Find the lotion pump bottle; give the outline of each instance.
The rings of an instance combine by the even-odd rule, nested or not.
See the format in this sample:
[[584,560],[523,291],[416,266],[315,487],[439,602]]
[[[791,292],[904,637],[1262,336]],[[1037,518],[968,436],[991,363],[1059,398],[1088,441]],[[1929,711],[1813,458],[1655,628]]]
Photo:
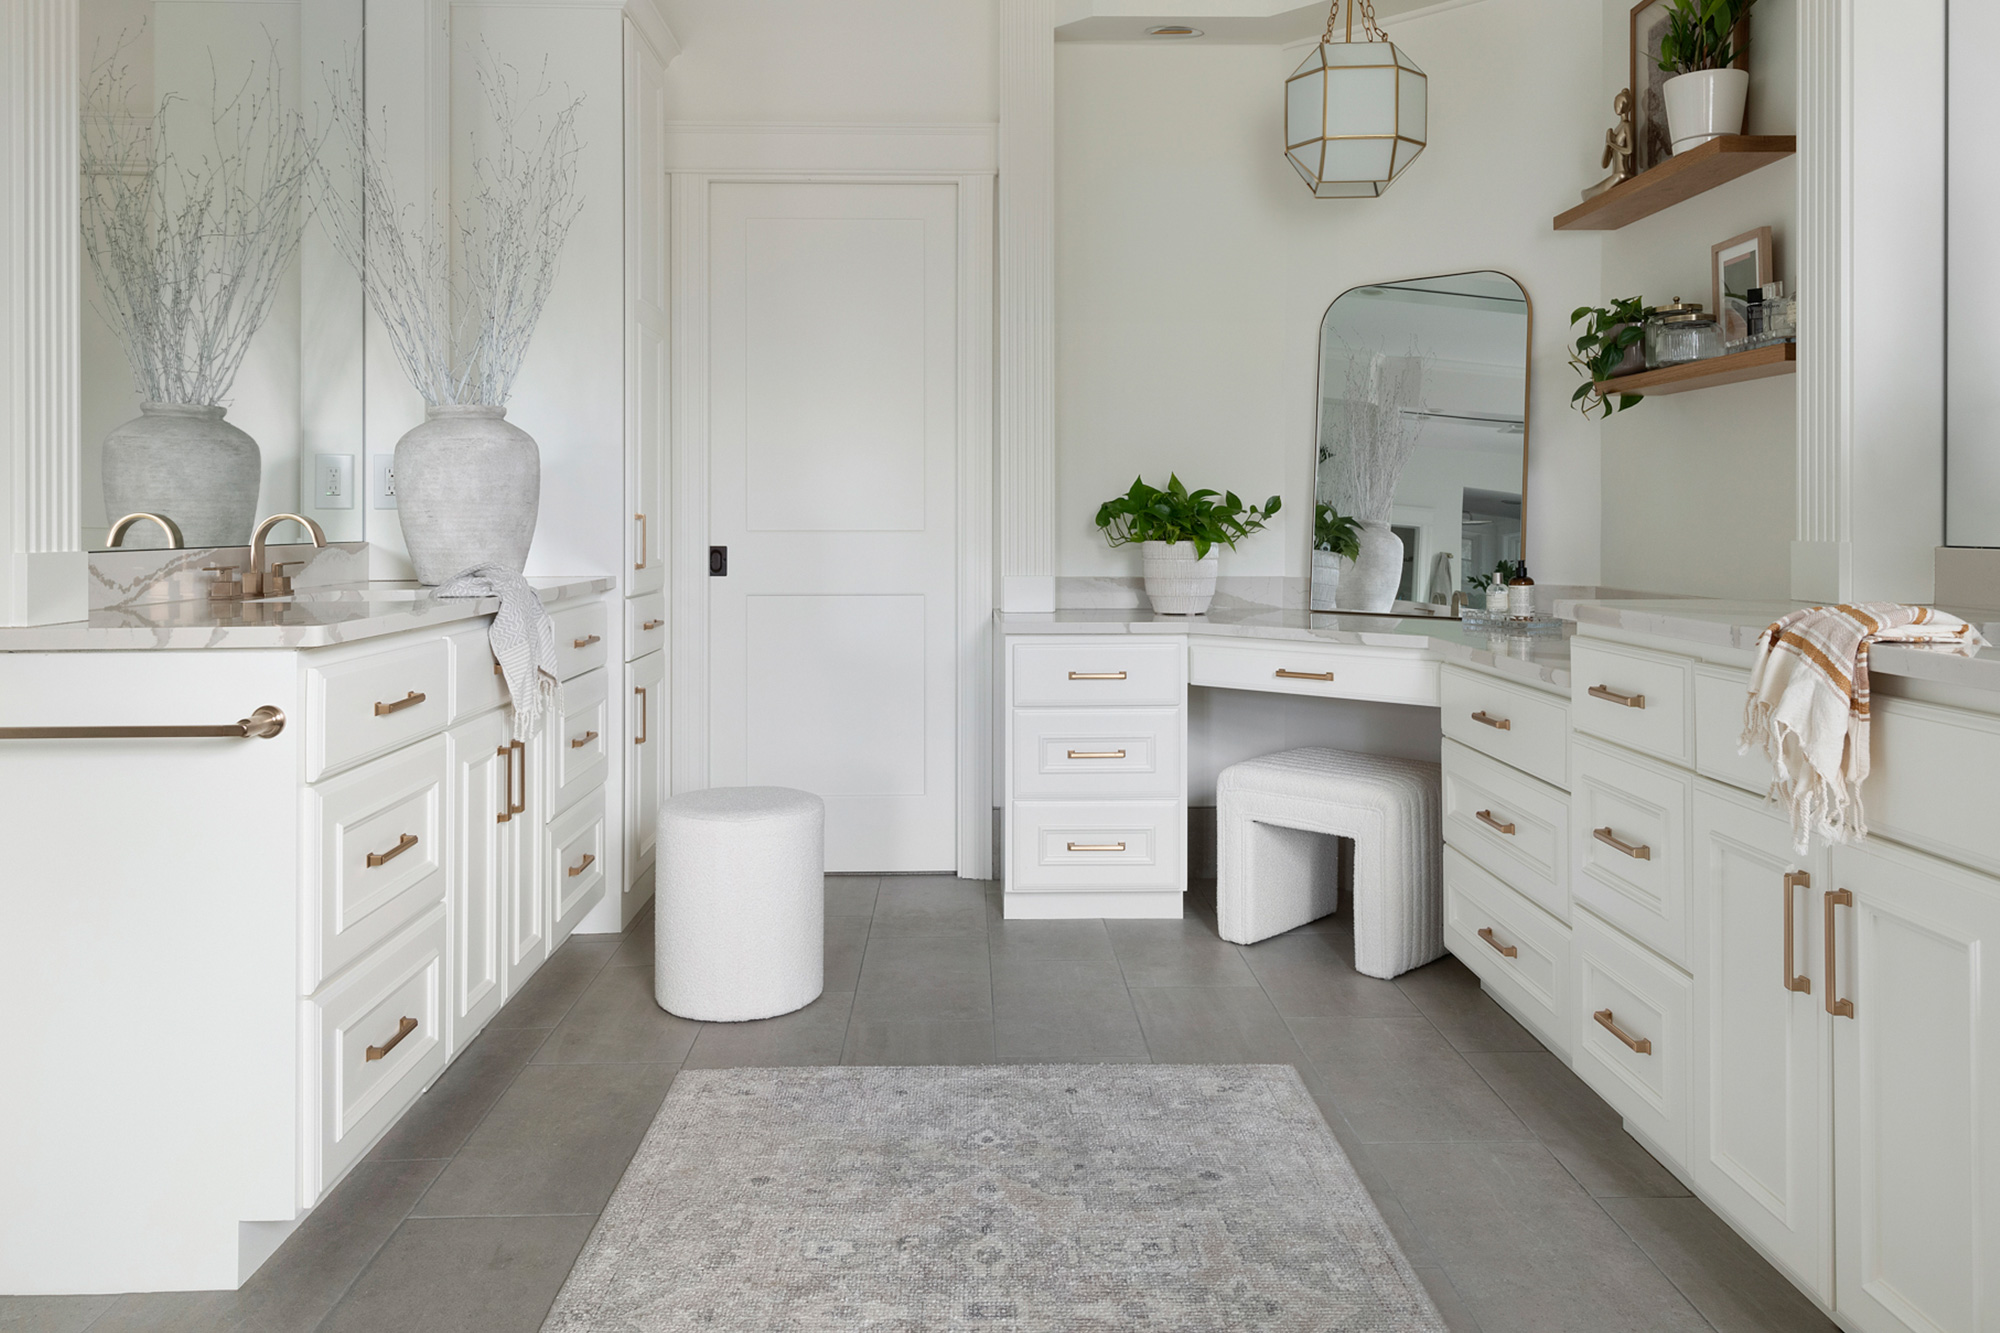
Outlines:
[[1510,618],[1521,619],[1531,618],[1534,614],[1533,596],[1534,582],[1528,573],[1526,565],[1522,562],[1508,584],[1508,614]]

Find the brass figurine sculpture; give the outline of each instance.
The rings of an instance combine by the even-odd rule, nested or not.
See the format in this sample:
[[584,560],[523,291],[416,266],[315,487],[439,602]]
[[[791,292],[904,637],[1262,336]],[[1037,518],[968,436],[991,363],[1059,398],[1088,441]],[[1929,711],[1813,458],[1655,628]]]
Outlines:
[[1620,91],[1614,98],[1614,111],[1618,117],[1618,124],[1607,131],[1601,166],[1613,168],[1612,175],[1582,191],[1582,197],[1586,202],[1634,176],[1634,123],[1632,117],[1633,100],[1630,88]]

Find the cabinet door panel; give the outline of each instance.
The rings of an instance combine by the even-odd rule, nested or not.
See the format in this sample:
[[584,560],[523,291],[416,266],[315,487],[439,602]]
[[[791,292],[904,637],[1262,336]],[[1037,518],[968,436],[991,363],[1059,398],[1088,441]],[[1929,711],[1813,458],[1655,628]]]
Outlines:
[[546,727],[541,735],[513,751],[515,802],[509,807],[513,813],[502,837],[506,848],[507,944],[508,994],[512,996],[539,967],[550,951],[546,876],[541,865],[542,827],[546,813],[535,775],[540,772],[547,735]]
[[507,723],[502,713],[490,712],[447,733],[451,757],[451,814],[452,838],[448,996],[449,1052],[453,1056],[486,1025],[506,996],[508,837],[508,774]]
[[631,700],[630,733],[624,746],[626,768],[625,873],[628,888],[640,879],[654,860],[665,756],[668,747],[665,732],[665,653],[652,653],[626,667],[627,697]]

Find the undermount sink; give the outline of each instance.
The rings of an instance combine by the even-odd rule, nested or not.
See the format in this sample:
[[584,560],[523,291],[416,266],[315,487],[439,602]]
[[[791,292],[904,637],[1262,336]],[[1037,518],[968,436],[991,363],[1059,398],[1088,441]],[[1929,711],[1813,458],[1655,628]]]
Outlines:
[[428,587],[412,584],[372,584],[365,587],[336,587],[296,590],[286,595],[246,599],[252,602],[275,603],[347,602],[412,601],[430,598],[434,590]]

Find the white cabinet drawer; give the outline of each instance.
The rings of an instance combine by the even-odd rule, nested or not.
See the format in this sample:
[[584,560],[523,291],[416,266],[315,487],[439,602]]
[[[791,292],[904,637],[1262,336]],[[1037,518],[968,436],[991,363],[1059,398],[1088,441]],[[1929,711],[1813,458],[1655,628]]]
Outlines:
[[1887,699],[1875,694],[1871,724],[1871,774],[1861,793],[1870,833],[1991,873],[2000,873],[2000,821],[1993,817],[1995,794],[2000,792],[2000,718],[1968,710],[1950,709],[1903,699]]
[[306,789],[305,847],[307,906],[302,923],[302,991],[309,992],[443,898],[444,810],[447,761],[446,738],[440,735]]
[[1571,723],[1577,729],[1685,766],[1693,760],[1690,736],[1692,660],[1580,637],[1571,640]]
[[1481,673],[1447,665],[1440,670],[1439,699],[1443,735],[1531,774],[1552,785],[1567,789],[1568,704],[1566,698],[1508,683]]
[[1548,915],[1449,846],[1444,852],[1445,938],[1450,949],[1548,1045],[1567,1058],[1573,1033],[1571,939],[1570,927]]
[[587,790],[602,783],[608,770],[609,738],[607,673],[598,671],[564,683],[561,717],[550,719],[544,744],[548,753],[546,811],[559,812]]
[[1179,801],[1073,802],[1017,802],[1013,804],[1009,889],[1185,890],[1185,809]]
[[441,904],[369,957],[363,965],[303,1003],[309,1044],[305,1142],[307,1203],[313,1202],[398,1119],[404,1110],[444,1069],[443,981],[446,914]]
[[1013,715],[1013,795],[1018,798],[1070,798],[1075,799],[1176,798],[1184,789],[1181,709],[1117,709],[1103,710],[1020,711]]
[[508,688],[491,650],[489,627],[485,624],[456,631],[445,637],[451,653],[452,688],[450,717],[452,725],[510,702]]
[[308,781],[443,730],[449,717],[450,650],[442,635],[374,652],[327,660],[309,656],[306,671],[307,744],[306,763]]
[[1309,643],[1277,645],[1226,639],[1195,640],[1189,646],[1189,682],[1194,685],[1435,706],[1438,701],[1438,663],[1426,659],[1422,650]]
[[1576,960],[1577,1034],[1572,1061],[1575,1071],[1623,1116],[1628,1126],[1679,1167],[1686,1163],[1692,1050],[1692,983],[1685,976],[1584,911],[1575,916],[1572,939]]
[[1748,671],[1697,663],[1693,668],[1695,768],[1704,775],[1762,796],[1768,792],[1774,777],[1771,762],[1761,747],[1753,747],[1749,754],[1739,755],[1737,749],[1743,728],[1748,686]]
[[1130,640],[1081,639],[1076,641],[1062,640],[1011,641],[1012,703],[1018,707],[1181,706],[1184,694],[1184,646],[1178,642],[1145,642]]
[[550,946],[552,951],[566,939],[583,915],[602,898],[606,879],[606,825],[603,789],[599,787],[549,824],[544,842],[546,860],[543,872],[552,888],[550,896],[552,911]]
[[1559,919],[1568,919],[1569,795],[1448,739],[1443,743],[1442,784],[1444,838],[1452,846]]
[[1572,741],[1571,848],[1571,898],[1685,969],[1690,956],[1687,877],[1688,835],[1693,779],[1691,775],[1578,738]]
[[608,655],[605,640],[608,623],[608,610],[602,599],[556,612],[552,616],[560,678],[566,680],[605,665]]
[[666,640],[666,598],[663,592],[627,598],[625,602],[626,627],[624,653],[628,662],[664,648]]

